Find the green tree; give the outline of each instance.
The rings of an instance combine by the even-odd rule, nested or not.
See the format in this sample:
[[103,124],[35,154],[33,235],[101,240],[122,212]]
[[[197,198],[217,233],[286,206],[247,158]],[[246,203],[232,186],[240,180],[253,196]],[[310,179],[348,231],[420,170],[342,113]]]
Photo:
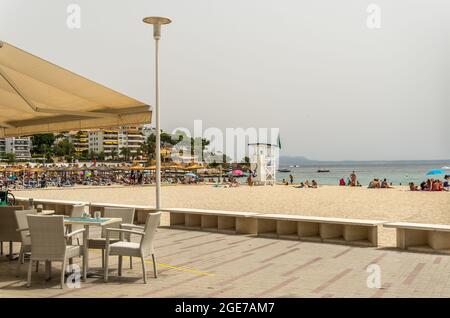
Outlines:
[[7,163],[12,164],[14,164],[16,160],[16,154],[14,153],[7,153],[5,154],[5,158],[7,162]]
[[47,157],[48,159],[51,157],[52,153],[52,148],[56,139],[55,140],[55,135],[52,133],[48,133],[46,134],[37,134],[32,136],[31,138],[32,146],[31,153],[34,154],[38,154]]
[[104,151],[99,152],[101,153],[96,154],[97,157],[96,158],[101,161],[104,161],[106,157],[105,153],[104,152]]
[[131,150],[127,147],[123,147],[120,152],[121,157],[122,157],[126,160],[124,161],[129,161],[131,154]]
[[116,148],[112,148],[111,151],[110,155],[112,160],[113,160],[113,161],[117,159],[118,153]]
[[75,146],[66,138],[60,141],[53,147],[53,151],[56,156],[64,157],[67,161],[72,161],[74,157],[75,151]]

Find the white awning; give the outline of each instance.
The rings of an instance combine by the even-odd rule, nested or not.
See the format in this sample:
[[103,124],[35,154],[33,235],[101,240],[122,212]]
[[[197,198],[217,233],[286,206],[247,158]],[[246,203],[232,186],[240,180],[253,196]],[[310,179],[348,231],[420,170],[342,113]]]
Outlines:
[[41,133],[100,128],[105,128],[129,125],[147,124],[151,123],[151,109],[149,105],[126,96],[26,52],[4,42],[0,42],[0,137],[28,135]]

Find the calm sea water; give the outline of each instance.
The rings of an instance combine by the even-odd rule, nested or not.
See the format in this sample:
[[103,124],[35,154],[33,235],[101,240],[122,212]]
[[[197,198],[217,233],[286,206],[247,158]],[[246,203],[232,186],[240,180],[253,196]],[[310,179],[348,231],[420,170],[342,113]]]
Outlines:
[[[426,173],[433,169],[440,169],[445,166],[450,166],[449,160],[443,162],[410,162],[406,163],[402,162],[359,163],[315,163],[299,164],[299,167],[291,167],[288,165],[281,165],[280,168],[286,168],[292,171],[288,173],[277,172],[277,180],[281,181],[284,177],[287,181],[290,173],[294,176],[294,182],[298,182],[308,180],[316,180],[319,184],[326,185],[337,185],[341,177],[347,181],[347,179],[354,169],[358,179],[363,186],[367,186],[371,180],[375,178],[382,179],[386,178],[387,180],[395,185],[408,185],[409,181],[417,184],[427,179]],[[331,171],[327,173],[318,173],[317,169],[326,169]],[[432,178],[443,180],[444,175],[436,175]],[[450,175],[450,170],[443,170],[448,174]]]

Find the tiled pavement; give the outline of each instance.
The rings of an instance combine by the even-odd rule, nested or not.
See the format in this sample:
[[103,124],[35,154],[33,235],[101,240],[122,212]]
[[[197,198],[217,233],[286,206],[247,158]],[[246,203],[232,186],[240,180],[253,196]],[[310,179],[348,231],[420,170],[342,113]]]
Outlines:
[[[90,278],[77,289],[59,289],[60,262],[53,264],[53,279],[46,283],[43,265],[38,274],[33,272],[33,283],[31,288],[25,288],[27,263],[23,265],[20,277],[15,277],[16,261],[9,262],[4,255],[0,257],[0,297],[425,297],[450,297],[450,256],[404,252],[393,249],[379,248],[362,248],[328,244],[270,239],[203,232],[160,228],[157,234],[156,246],[159,277],[154,280],[152,270],[151,257],[148,261],[148,285],[143,284],[139,259],[134,259],[134,268],[130,271],[128,259],[124,260],[123,277],[117,277],[117,257],[111,257],[111,267],[110,282],[106,284],[99,278]],[[367,280],[370,274],[366,271],[367,266],[375,263],[380,266],[382,289],[367,288]],[[100,269],[100,251],[90,250],[90,266]]]

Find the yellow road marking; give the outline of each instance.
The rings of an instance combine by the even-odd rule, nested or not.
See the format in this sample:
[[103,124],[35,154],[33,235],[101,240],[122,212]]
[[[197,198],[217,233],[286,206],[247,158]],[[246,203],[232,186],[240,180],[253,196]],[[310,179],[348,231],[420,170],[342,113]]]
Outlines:
[[[197,270],[180,267],[174,266],[167,264],[161,263],[156,264],[159,266],[177,270],[185,272],[191,273],[202,276],[213,276],[216,274],[205,272],[199,271]],[[153,263],[150,261],[145,261],[148,263]]]
[[[185,268],[171,265],[162,263],[157,263],[158,266],[164,267],[176,270],[190,273],[195,274],[201,276],[213,276],[216,274],[212,273],[199,271],[198,270]],[[89,252],[100,253],[100,250],[98,249],[89,249]],[[146,260],[145,261],[147,263],[151,263],[152,265],[152,261]]]

